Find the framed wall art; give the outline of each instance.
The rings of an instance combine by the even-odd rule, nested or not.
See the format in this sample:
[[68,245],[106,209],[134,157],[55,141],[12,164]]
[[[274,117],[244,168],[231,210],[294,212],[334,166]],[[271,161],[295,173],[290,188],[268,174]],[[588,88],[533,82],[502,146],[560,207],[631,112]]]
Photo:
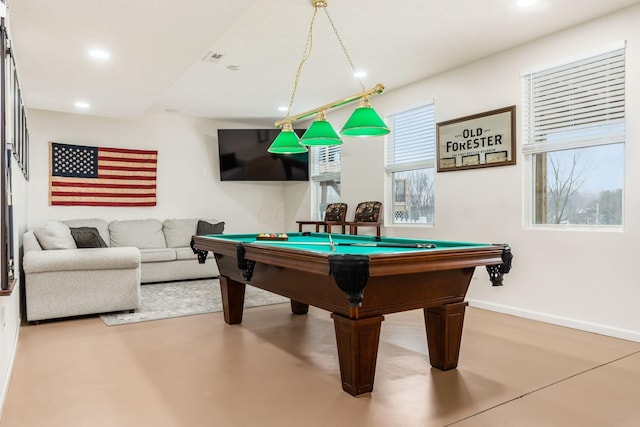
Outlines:
[[507,107],[437,123],[437,171],[440,172],[497,166],[512,165],[516,163],[515,154],[515,105]]

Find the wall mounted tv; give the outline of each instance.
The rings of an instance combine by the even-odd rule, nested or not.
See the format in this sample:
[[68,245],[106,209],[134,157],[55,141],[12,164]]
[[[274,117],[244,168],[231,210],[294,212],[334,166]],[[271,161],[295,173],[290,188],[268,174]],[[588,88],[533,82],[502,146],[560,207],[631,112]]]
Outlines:
[[[281,130],[275,129],[218,129],[218,136],[220,175],[221,181],[305,181],[309,180],[308,163],[308,153],[285,155],[268,153],[267,150]],[[300,136],[304,133],[305,129],[296,129],[295,132]]]

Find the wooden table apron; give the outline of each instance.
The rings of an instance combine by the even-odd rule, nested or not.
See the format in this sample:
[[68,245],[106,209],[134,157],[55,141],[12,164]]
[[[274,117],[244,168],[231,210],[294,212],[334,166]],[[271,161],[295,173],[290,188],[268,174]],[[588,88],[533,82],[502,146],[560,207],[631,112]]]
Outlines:
[[[290,298],[292,313],[306,315],[309,305],[329,311],[334,322],[343,390],[355,396],[372,391],[374,379],[381,323],[385,314],[423,308],[426,328],[430,363],[435,368],[446,370],[457,368],[466,303],[464,299],[476,266],[501,264],[503,248],[499,246],[486,246],[428,252],[375,254],[369,257],[369,273],[360,307],[351,307],[345,293],[337,285],[329,270],[328,253],[296,250],[285,247],[240,243],[236,241],[194,236],[195,249],[213,251],[218,265],[225,322],[229,324],[242,323],[245,283]],[[244,259],[252,261],[250,276],[238,266],[238,245],[243,247]]]

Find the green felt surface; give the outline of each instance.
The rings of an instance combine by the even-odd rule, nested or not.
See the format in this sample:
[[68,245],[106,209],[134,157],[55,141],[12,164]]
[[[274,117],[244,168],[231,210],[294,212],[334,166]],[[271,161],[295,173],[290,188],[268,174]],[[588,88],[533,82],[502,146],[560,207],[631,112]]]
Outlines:
[[[379,241],[373,236],[344,235],[340,234],[330,234],[336,246],[335,254],[361,254],[366,255],[388,253],[399,253],[421,251],[433,251],[492,246],[489,244],[481,243],[459,242],[419,239],[415,239],[388,237],[381,237]],[[237,234],[211,235],[207,237],[257,245],[289,248],[299,250],[332,253],[329,244],[329,233],[311,233],[307,237],[298,231],[294,233],[288,233],[288,242],[256,240],[258,234]],[[340,246],[340,243],[355,243],[366,244],[381,243],[414,244],[422,243],[435,244],[436,248],[408,248],[386,247],[356,246]]]

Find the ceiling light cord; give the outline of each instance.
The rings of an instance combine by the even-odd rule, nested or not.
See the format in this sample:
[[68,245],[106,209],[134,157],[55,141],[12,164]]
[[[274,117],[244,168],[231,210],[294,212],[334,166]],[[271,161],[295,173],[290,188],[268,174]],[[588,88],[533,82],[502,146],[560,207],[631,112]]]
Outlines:
[[[345,55],[353,73],[355,76],[356,69],[348,52],[345,45],[342,40],[334,23],[329,13],[327,8],[325,6],[324,10],[328,20]],[[365,92],[365,87],[361,79],[362,78],[357,77],[360,87],[362,92]]]
[[304,63],[308,60],[311,54],[313,42],[313,28],[317,13],[317,7],[315,7],[310,24],[309,29],[308,35],[306,41],[302,59],[299,64],[295,76],[294,83],[290,99],[287,110],[286,119],[287,121],[290,117],[291,109],[294,101],[296,92]]

